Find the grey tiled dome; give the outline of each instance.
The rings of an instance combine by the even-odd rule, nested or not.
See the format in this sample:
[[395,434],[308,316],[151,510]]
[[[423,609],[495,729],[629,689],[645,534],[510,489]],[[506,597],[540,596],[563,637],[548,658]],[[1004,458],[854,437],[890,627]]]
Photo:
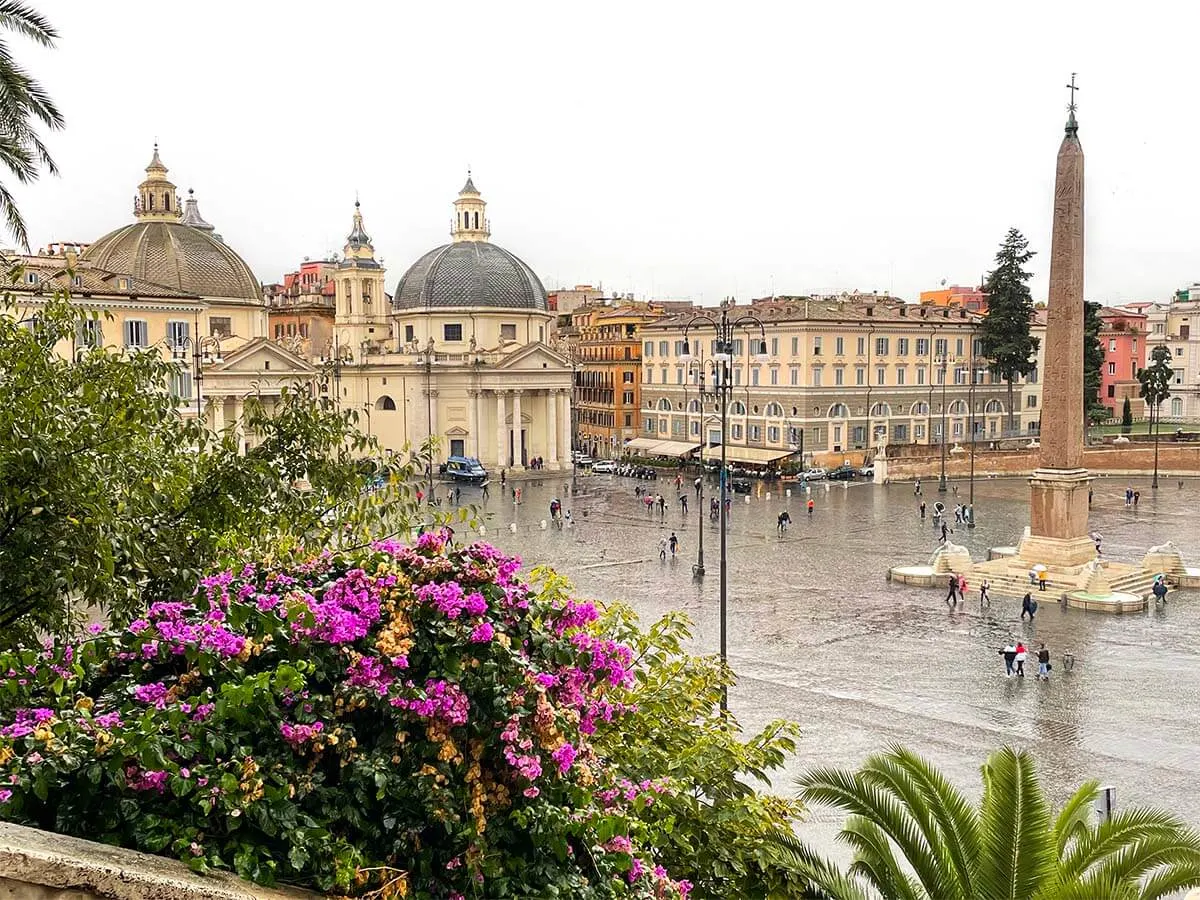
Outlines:
[[103,272],[124,275],[206,297],[236,298],[262,301],[262,292],[258,281],[245,261],[227,245],[201,228],[180,222],[162,221],[141,221],[123,227],[102,237],[88,247],[82,258]]
[[438,247],[418,259],[403,276],[394,295],[393,305],[396,309],[483,306],[548,310],[546,292],[540,280],[530,267],[517,257],[496,245],[481,241],[461,241]]

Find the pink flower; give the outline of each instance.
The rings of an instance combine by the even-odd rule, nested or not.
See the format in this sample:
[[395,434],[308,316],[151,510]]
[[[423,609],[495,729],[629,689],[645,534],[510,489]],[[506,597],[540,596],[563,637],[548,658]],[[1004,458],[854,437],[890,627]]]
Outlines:
[[529,786],[523,792],[524,796],[531,799],[538,797],[541,791],[535,786]]
[[560,774],[567,774],[577,755],[576,749],[571,743],[564,743],[550,755],[558,765]]
[[6,803],[12,798],[13,793],[10,789],[4,789],[0,791],[0,803]]
[[156,682],[144,685],[138,685],[134,690],[135,697],[141,702],[154,705],[158,709],[164,709],[166,704],[165,699],[168,690],[162,682]]
[[494,638],[494,629],[491,623],[487,622],[480,622],[473,630],[470,637],[471,643],[488,643]]

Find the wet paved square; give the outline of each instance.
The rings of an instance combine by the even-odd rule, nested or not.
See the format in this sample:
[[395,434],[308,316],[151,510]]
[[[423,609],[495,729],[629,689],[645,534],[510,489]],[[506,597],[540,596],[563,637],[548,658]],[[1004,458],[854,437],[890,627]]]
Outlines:
[[[740,680],[729,696],[732,709],[750,730],[777,716],[797,720],[805,731],[788,775],[810,765],[853,765],[893,740],[909,744],[929,756],[962,786],[978,790],[978,766],[988,751],[1005,742],[1034,751],[1055,802],[1090,777],[1116,786],[1118,804],[1159,803],[1200,824],[1200,593],[1174,592],[1165,606],[1121,617],[1087,613],[1043,601],[1034,624],[1019,622],[1020,600],[998,599],[981,611],[975,584],[966,606],[948,610],[942,592],[891,585],[884,578],[890,564],[925,561],[937,544],[933,521],[921,522],[911,484],[815,487],[815,515],[808,519],[801,490],[786,498],[756,482],[748,503],[736,496],[730,524],[729,653]],[[647,619],[678,608],[693,618],[698,649],[715,652],[718,640],[718,540],[716,524],[704,520],[707,578],[692,580],[698,525],[694,494],[685,480],[691,511],[684,520],[673,481],[641,482],[608,475],[579,477],[579,494],[566,496],[563,477],[524,483],[520,507],[494,489],[486,510],[487,539],[535,564],[550,564],[573,580],[582,596],[627,600]],[[1172,539],[1189,565],[1200,565],[1200,480],[1165,479],[1155,495],[1146,479],[1098,478],[1090,526],[1103,535],[1106,557],[1137,561],[1148,547]],[[984,559],[989,546],[1013,544],[1028,520],[1028,486],[1022,479],[976,481],[977,529],[957,529],[953,539]],[[1048,643],[1055,665],[1051,682],[1005,677],[998,650],[1009,638]],[[668,500],[665,522],[645,513],[633,492],[637,484],[662,492]],[[578,523],[572,529],[540,528],[556,495]],[[658,559],[659,540],[673,531],[681,540],[678,559]],[[787,508],[794,524],[781,539],[775,530],[776,516]],[[1142,492],[1136,510],[1123,505],[1126,483]],[[967,486],[963,481],[945,503],[966,502]],[[923,485],[926,503],[937,500],[935,481]],[[1071,673],[1061,665],[1065,649],[1077,660]]]

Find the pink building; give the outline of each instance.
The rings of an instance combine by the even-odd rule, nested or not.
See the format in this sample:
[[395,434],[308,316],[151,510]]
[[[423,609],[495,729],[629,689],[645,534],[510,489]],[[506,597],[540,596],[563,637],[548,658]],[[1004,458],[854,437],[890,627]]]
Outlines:
[[1127,309],[1102,306],[1100,310],[1101,326],[1099,336],[1105,355],[1101,368],[1100,402],[1109,408],[1111,417],[1120,418],[1124,399],[1128,396],[1132,402],[1138,400],[1139,386],[1137,371],[1146,365],[1146,344],[1147,318],[1144,314]]

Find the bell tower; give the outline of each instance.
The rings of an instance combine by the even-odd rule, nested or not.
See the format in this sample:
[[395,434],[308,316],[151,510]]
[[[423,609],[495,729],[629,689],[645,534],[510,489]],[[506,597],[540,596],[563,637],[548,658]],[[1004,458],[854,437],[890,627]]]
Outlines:
[[451,234],[455,242],[476,241],[487,241],[490,236],[490,224],[486,217],[486,203],[474,185],[469,169],[467,180],[454,203],[455,216]]
[[143,221],[177,221],[182,217],[175,185],[167,179],[168,170],[160,159],[157,143],[155,143],[152,160],[145,170],[147,178],[138,186],[138,195],[135,201],[134,214],[137,219]]
[[372,240],[365,230],[359,202],[355,200],[352,227],[344,248],[343,259],[339,262],[335,277],[335,329],[340,351],[357,355],[362,351],[364,343],[369,346],[385,342],[389,334],[387,302],[384,289],[385,269],[375,258]]

